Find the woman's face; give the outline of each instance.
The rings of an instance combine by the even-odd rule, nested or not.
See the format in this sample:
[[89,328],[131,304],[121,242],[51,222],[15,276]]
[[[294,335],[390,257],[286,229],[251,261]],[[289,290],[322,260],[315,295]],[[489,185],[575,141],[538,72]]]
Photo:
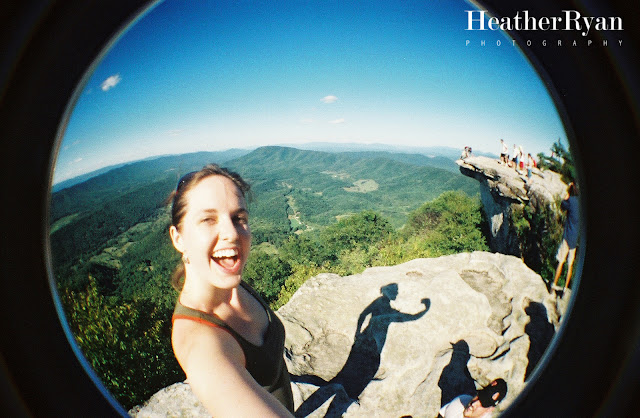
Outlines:
[[187,192],[186,199],[187,203],[186,212],[179,231],[175,227],[171,227],[171,235],[174,246],[189,260],[185,265],[187,278],[193,276],[206,280],[214,286],[227,289],[237,286],[241,279],[241,274],[249,254],[251,237],[245,200],[237,186],[228,178],[218,175],[205,178]]

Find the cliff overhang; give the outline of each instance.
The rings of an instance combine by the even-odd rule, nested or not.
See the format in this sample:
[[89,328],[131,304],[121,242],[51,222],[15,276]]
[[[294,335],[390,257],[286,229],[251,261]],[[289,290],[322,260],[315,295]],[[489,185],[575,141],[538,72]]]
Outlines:
[[[513,225],[513,212],[527,206],[534,212],[549,211],[554,214],[560,215],[558,204],[566,195],[567,185],[563,182],[560,174],[549,170],[531,169],[531,176],[527,176],[527,171],[518,171],[502,163],[498,160],[482,156],[474,156],[456,161],[462,174],[480,181],[480,196],[483,206],[483,211],[488,222],[489,238],[489,245],[492,251],[518,256],[525,259],[531,259],[539,257],[526,254]],[[549,225],[534,225],[533,229],[537,231],[545,231],[549,229]]]

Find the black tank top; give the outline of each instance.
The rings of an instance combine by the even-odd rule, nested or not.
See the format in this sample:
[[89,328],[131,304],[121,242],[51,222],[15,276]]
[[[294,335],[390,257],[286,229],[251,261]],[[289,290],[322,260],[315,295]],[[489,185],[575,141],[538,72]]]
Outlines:
[[244,338],[218,317],[213,315],[184,306],[178,301],[174,310],[173,319],[190,319],[220,327],[228,331],[236,340],[243,350],[246,361],[246,369],[257,382],[273,395],[288,409],[292,412],[294,407],[290,379],[283,356],[284,352],[285,330],[283,324],[262,298],[248,284],[241,282],[242,287],[246,289],[252,296],[260,302],[267,314],[269,323],[261,346],[256,346]]

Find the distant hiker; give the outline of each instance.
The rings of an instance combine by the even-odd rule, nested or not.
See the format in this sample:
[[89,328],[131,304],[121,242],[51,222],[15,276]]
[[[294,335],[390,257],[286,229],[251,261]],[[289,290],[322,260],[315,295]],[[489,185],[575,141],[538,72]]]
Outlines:
[[471,147],[465,146],[460,158],[461,159],[463,160],[471,156],[472,150],[471,152]]
[[521,157],[519,148],[518,147],[515,143],[514,145],[513,152],[513,157],[512,161],[514,164],[515,170],[518,171],[519,169],[520,157]]
[[520,144],[519,149],[519,168],[520,170],[524,170],[525,162],[523,147]]
[[188,380],[192,390],[212,416],[265,416],[292,417],[294,407],[290,379],[284,360],[285,329],[278,317],[248,284],[242,281],[242,273],[249,256],[251,237],[245,195],[250,187],[240,176],[216,165],[207,165],[202,170],[188,173],[178,182],[173,198],[169,233],[174,246],[182,255],[182,261],[173,276],[172,283],[180,292],[173,316],[172,342],[174,353]]
[[527,177],[530,178],[531,178],[532,174],[532,170],[535,166],[535,161],[530,153],[528,153],[527,158],[526,166],[527,170]]
[[508,147],[506,143],[505,143],[503,139],[500,139],[501,144],[501,148],[500,161],[505,164],[509,166],[509,162]]
[[507,383],[500,378],[493,381],[486,387],[477,391],[476,396],[465,394],[459,396],[441,408],[439,412],[438,418],[490,418],[497,404],[506,397],[507,389]]
[[568,286],[572,275],[572,269],[576,251],[578,237],[579,215],[578,189],[576,183],[572,182],[568,186],[568,196],[561,204],[561,208],[567,212],[567,215],[564,227],[563,239],[558,250],[556,258],[559,263],[556,270],[554,281],[552,288],[556,291],[556,285],[561,275],[564,263],[567,261],[568,265],[567,277],[564,286],[565,290]]

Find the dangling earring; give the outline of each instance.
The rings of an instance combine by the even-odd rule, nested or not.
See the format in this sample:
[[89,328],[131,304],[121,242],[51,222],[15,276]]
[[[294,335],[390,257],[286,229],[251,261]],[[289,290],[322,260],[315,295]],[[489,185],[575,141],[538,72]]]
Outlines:
[[189,264],[190,262],[189,258],[184,254],[183,253],[182,260],[184,264]]

